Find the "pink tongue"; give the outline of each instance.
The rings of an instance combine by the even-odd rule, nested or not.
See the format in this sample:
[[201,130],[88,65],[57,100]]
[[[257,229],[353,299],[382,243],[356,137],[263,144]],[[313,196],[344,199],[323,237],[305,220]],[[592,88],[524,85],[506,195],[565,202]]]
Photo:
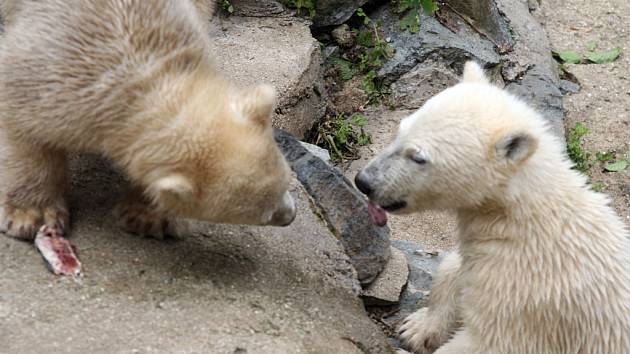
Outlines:
[[387,223],[387,216],[386,212],[380,205],[376,204],[369,200],[368,205],[368,212],[373,221],[376,225],[381,227],[386,225]]

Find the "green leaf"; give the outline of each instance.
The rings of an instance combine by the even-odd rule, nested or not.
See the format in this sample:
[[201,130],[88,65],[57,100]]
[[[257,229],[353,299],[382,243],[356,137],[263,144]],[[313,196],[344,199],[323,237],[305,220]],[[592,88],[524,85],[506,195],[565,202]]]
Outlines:
[[369,25],[371,22],[371,20],[367,15],[362,8],[358,8],[356,12],[357,16],[363,18],[364,25]]
[[412,33],[417,33],[419,30],[419,17],[418,10],[416,9],[412,9],[403,17],[404,18],[400,20],[400,28],[403,30],[407,30]]
[[581,123],[579,122],[578,121],[573,129],[572,128],[571,134],[577,139],[578,139],[589,133],[589,129]]
[[335,65],[339,68],[340,76],[342,80],[347,81],[351,79],[358,73],[358,69],[356,67],[352,62],[339,58],[334,58],[333,61]]
[[630,163],[630,150],[625,156],[626,160]]
[[586,44],[586,48],[589,52],[593,52],[597,47],[598,45],[595,41],[591,41]]
[[397,13],[402,13],[412,8],[413,8],[413,0],[400,0],[398,3]]
[[371,143],[371,137],[370,135],[365,133],[361,133],[358,138],[358,139],[357,143],[361,146],[363,146],[367,145]]
[[614,163],[608,164],[604,167],[606,171],[611,172],[619,172],[625,170],[628,165],[628,161],[622,160],[620,160]]
[[599,64],[608,63],[614,61],[619,57],[620,53],[620,48],[615,48],[608,51],[596,53],[594,52],[589,52],[585,54],[586,59],[594,63]]
[[562,62],[566,63],[577,64],[581,62],[582,58],[580,54],[574,51],[552,51],[552,53],[555,57],[559,58]]
[[367,123],[367,117],[364,115],[360,113],[356,113],[350,118],[352,118],[352,122],[355,126],[362,127],[366,125]]
[[596,155],[596,159],[601,162],[609,162],[614,160],[615,159],[615,155],[614,152],[610,151],[606,152],[597,152]]
[[371,32],[369,31],[362,30],[358,32],[356,39],[357,44],[364,47],[372,47],[375,45],[373,36]]
[[606,188],[606,184],[602,182],[597,182],[592,184],[592,189],[597,192],[602,192]]
[[436,11],[439,9],[435,1],[433,0],[420,0],[421,5],[424,10],[427,14],[431,15]]

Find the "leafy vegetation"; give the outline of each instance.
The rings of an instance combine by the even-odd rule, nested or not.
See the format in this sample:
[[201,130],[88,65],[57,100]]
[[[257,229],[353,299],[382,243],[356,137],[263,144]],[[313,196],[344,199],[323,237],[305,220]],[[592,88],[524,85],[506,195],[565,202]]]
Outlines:
[[[582,143],[582,138],[589,133],[589,129],[579,122],[569,132],[567,149],[569,156],[575,165],[574,168],[587,175],[589,169],[593,166],[592,154],[583,148]],[[601,164],[603,164],[603,170],[607,172],[620,172],[626,170],[630,164],[630,151],[620,158],[618,160],[614,151],[606,151],[604,152],[597,152],[595,155],[595,160]]]
[[600,64],[612,62],[618,58],[620,54],[620,48],[615,48],[604,52],[598,52],[598,53],[590,51],[585,54],[585,58],[589,61],[593,63]]
[[378,80],[377,71],[384,65],[385,61],[393,55],[393,48],[382,38],[381,31],[381,25],[367,16],[361,7],[355,12],[366,28],[353,30],[355,36],[356,48],[348,53],[344,58],[333,58],[332,61],[339,71],[341,79],[345,81],[349,80],[360,74],[363,75],[362,87],[368,96],[371,103],[376,102],[381,98],[387,94],[387,89]]
[[587,43],[586,47],[587,51],[583,55],[575,51],[552,51],[552,54],[555,59],[561,63],[578,64],[592,63],[599,64],[607,63],[615,61],[619,56],[621,52],[619,48],[614,48],[610,50],[601,52],[595,52],[598,46],[596,42],[592,41]]
[[589,129],[582,124],[578,122],[574,128],[570,129],[568,139],[567,151],[570,158],[574,163],[574,168],[586,175],[591,165],[590,158],[591,160],[591,154],[582,147],[582,138],[589,133]]
[[552,51],[552,53],[553,57],[560,61],[562,63],[579,64],[582,60],[582,56],[578,53],[574,51]]
[[398,14],[406,13],[404,17],[400,21],[400,28],[403,30],[407,30],[413,33],[417,33],[419,31],[420,21],[420,15],[421,11],[431,15],[440,8],[434,0],[398,0],[396,10]]
[[315,144],[320,146],[330,151],[332,161],[337,162],[354,159],[358,159],[358,148],[371,143],[371,136],[365,132],[363,128],[367,123],[367,119],[362,113],[356,113],[348,117],[344,114],[340,114],[333,119],[328,120],[321,124],[318,130],[318,135],[315,140]]
[[220,0],[219,3],[220,8],[224,11],[230,14],[231,14],[234,12],[234,8],[230,1],[231,0]]
[[305,15],[311,18],[315,17],[316,11],[316,0],[283,0],[282,3],[286,6],[290,8],[296,9],[297,16],[303,16]]

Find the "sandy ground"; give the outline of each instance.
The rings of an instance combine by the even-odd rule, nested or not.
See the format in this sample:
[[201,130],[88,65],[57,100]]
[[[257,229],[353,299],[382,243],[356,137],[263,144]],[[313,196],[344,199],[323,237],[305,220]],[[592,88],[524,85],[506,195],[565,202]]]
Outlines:
[[[554,49],[585,51],[587,43],[594,40],[598,45],[598,50],[606,50],[617,47],[621,48],[621,57],[613,63],[596,65],[567,65],[567,69],[577,77],[583,87],[579,93],[564,96],[564,102],[567,131],[580,121],[589,128],[590,132],[585,138],[585,148],[594,154],[599,151],[616,151],[620,156],[630,151],[630,2],[626,0],[544,0],[537,15],[547,28]],[[390,216],[391,238],[416,242],[431,250],[449,250],[455,245],[455,221],[453,216],[443,212],[428,212],[420,215],[404,216]],[[362,149],[362,158],[341,167],[350,179],[377,153],[394,138],[399,121],[411,112],[407,111],[394,112],[384,110],[367,112],[369,124],[365,129],[373,135],[373,144]],[[630,167],[625,172],[613,173],[604,173],[601,163],[595,163],[589,173],[594,183],[602,182],[606,185],[604,192],[611,196],[614,207],[626,222],[630,225]]]
[[[619,156],[630,152],[630,2],[626,0],[543,0],[542,7],[545,24],[553,46],[557,50],[572,50],[585,53],[588,42],[595,42],[598,46],[597,50],[605,51],[616,47],[621,49],[621,57],[610,64],[567,65],[567,70],[576,76],[582,87],[580,92],[565,96],[564,102],[567,131],[575,126],[576,122],[581,122],[591,131],[584,139],[584,148],[594,154],[604,151],[615,151]],[[625,221],[630,225],[630,167],[623,172],[613,173],[604,173],[601,163],[596,162],[589,172],[593,183],[601,182],[605,184],[604,192],[611,196],[613,206]]]

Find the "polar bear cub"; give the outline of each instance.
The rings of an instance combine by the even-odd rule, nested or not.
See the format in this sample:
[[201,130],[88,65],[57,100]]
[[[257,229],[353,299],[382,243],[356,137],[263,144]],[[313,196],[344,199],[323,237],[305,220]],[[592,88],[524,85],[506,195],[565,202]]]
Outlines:
[[477,64],[470,62],[465,65],[463,81],[432,98],[419,110],[401,122],[397,139],[357,175],[356,184],[373,202],[389,212],[405,214],[428,209],[453,209],[458,215],[458,250],[445,258],[435,278],[428,308],[420,310],[405,320],[400,329],[400,336],[404,344],[417,353],[469,354],[605,354],[630,353],[630,245],[627,227],[609,206],[607,197],[591,190],[584,177],[574,170],[565,155],[562,141],[552,135],[542,117],[510,94],[490,84]]
[[274,141],[271,120],[275,99],[275,89],[265,85],[238,90],[218,73],[213,62],[207,26],[214,4],[213,0],[129,0],[76,1],[58,0],[4,0],[0,5],[5,22],[5,32],[0,41],[0,152],[4,162],[1,175],[0,231],[15,238],[32,239],[37,229],[44,224],[63,231],[68,227],[69,215],[66,201],[67,173],[67,152],[91,152],[103,155],[127,175],[131,188],[118,208],[123,225],[131,232],[161,237],[169,228],[169,220],[175,217],[200,219],[214,222],[268,225],[287,225],[296,215],[295,205],[288,191],[292,173]]

